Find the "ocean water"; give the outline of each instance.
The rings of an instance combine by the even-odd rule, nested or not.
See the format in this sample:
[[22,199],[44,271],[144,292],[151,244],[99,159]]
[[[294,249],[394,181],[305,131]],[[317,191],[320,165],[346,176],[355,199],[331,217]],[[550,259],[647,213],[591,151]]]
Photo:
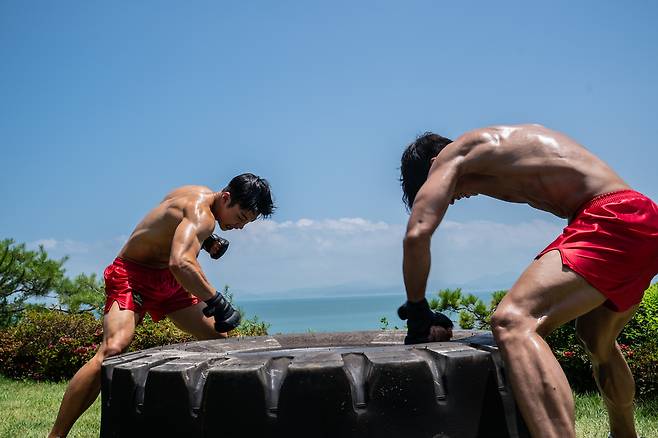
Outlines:
[[[237,304],[245,312],[247,317],[258,316],[260,320],[270,323],[269,334],[283,333],[355,331],[362,330],[376,330],[382,327],[380,320],[384,317],[389,321],[388,328],[403,328],[406,323],[398,318],[396,311],[406,298],[403,294],[389,295],[347,296],[307,298],[296,298],[237,300]],[[489,303],[490,293],[474,293]],[[450,315],[456,325],[456,315]]]

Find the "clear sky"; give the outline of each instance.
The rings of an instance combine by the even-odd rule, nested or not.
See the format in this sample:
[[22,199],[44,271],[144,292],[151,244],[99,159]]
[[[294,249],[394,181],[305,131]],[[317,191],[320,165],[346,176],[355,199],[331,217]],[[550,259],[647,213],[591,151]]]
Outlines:
[[[224,234],[233,244],[222,262],[203,262],[213,282],[247,294],[316,290],[333,287],[343,290],[401,288],[401,239],[406,216],[397,179],[400,155],[405,145],[427,129],[452,137],[482,125],[535,122],[568,133],[613,166],[634,188],[658,199],[656,103],[658,99],[658,5],[649,1],[460,2],[430,1],[235,2],[95,1],[30,2],[7,0],[0,2],[0,228],[2,236],[35,245],[42,242],[53,256],[70,255],[69,272],[102,272],[141,217],[171,189],[183,184],[203,184],[219,190],[235,174],[250,170],[270,180],[279,209],[271,220]],[[509,285],[517,274],[560,230],[564,222],[528,207],[475,197],[452,207],[436,237],[430,287],[459,284],[482,288]]]

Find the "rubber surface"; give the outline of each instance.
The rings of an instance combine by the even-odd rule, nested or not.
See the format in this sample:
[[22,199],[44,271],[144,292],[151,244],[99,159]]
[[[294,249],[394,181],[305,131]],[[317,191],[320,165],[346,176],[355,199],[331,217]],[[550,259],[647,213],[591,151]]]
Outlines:
[[167,346],[113,357],[104,362],[102,372],[102,408],[101,437],[396,437],[464,438],[475,437],[529,437],[528,432],[518,412],[504,373],[503,365],[490,332],[456,331],[454,341],[403,346],[403,331],[362,332],[284,335],[195,342]]

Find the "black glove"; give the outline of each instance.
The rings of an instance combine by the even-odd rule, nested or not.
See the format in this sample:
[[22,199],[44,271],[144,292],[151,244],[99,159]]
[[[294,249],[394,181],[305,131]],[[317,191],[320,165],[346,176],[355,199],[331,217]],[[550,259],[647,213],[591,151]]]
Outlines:
[[210,254],[211,258],[215,259],[219,259],[227,250],[229,246],[229,241],[214,234],[203,240],[202,248]]
[[216,292],[216,296],[204,302],[208,305],[203,310],[204,315],[207,317],[214,317],[215,321],[214,325],[216,332],[224,333],[234,329],[238,326],[241,320],[241,316],[239,312],[232,307],[232,306],[221,293]]
[[448,317],[441,313],[431,310],[426,299],[421,300],[423,301],[415,302],[408,301],[398,308],[398,316],[403,320],[408,320],[407,324],[408,332],[404,342],[406,344],[413,344],[429,342],[430,326],[440,326],[446,329],[453,329],[453,323]]

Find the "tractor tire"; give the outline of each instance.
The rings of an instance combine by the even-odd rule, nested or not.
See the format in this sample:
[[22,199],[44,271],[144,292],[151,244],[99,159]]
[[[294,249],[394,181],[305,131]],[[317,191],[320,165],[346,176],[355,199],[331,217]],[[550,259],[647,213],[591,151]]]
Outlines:
[[517,410],[500,355],[490,333],[481,331],[456,331],[453,341],[405,346],[403,331],[370,331],[342,333],[307,333],[193,342],[166,346],[120,355],[105,360],[102,369],[102,406],[101,437],[295,437],[376,437],[480,438],[530,437]]

